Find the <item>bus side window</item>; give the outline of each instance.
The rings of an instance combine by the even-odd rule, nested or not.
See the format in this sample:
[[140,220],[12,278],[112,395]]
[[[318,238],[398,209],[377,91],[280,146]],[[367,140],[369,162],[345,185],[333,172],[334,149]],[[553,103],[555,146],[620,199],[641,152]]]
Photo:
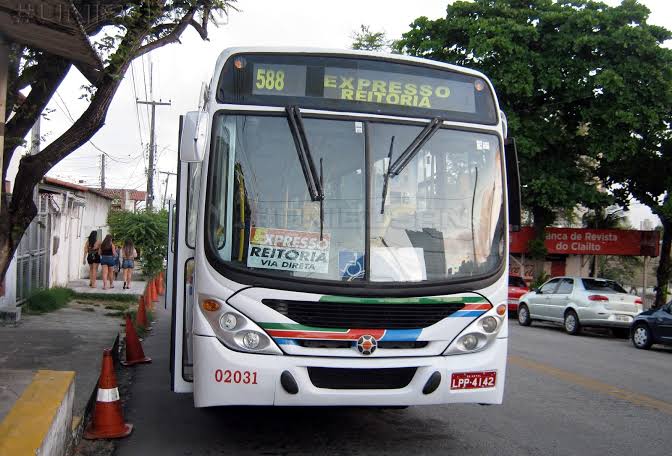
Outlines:
[[213,248],[220,251],[224,246],[226,242],[226,217],[227,213],[226,202],[227,200],[226,195],[228,178],[229,144],[229,130],[224,126],[220,131],[213,133],[213,146],[211,179],[213,192],[222,197],[213,198],[215,204],[211,203],[208,209],[208,228],[212,234],[212,238],[215,244]]
[[197,229],[196,225],[197,221],[198,202],[200,193],[201,174],[202,162],[194,163],[188,163],[187,205],[186,216],[187,216],[186,231],[186,244],[191,248],[195,248],[195,242]]

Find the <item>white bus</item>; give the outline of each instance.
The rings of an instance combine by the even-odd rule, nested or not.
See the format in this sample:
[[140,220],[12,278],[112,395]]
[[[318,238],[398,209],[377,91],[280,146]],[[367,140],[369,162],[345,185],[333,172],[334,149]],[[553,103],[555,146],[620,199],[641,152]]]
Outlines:
[[172,303],[171,371],[173,392],[193,392],[195,407],[230,405],[361,406],[396,406],[449,403],[501,403],[505,379],[508,329],[506,321],[509,224],[520,224],[518,173],[514,150],[505,155],[506,122],[488,78],[476,71],[417,58],[361,52],[305,49],[237,48],[221,52],[211,83],[203,91],[200,109],[182,117],[177,201],[171,205],[167,303]]

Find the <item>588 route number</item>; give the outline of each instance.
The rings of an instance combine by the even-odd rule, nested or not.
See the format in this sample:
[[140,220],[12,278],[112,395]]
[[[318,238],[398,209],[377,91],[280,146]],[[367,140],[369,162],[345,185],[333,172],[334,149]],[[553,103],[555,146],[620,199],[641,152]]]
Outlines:
[[215,381],[218,383],[250,384],[257,385],[257,372],[253,371],[225,370],[217,369],[214,375]]

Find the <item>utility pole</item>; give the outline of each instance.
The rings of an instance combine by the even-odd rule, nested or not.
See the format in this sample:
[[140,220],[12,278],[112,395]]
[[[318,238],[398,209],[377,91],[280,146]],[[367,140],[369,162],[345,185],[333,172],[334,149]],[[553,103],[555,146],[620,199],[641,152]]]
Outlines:
[[101,189],[104,190],[105,188],[105,154],[101,154]]
[[170,101],[166,102],[156,101],[144,101],[136,100],[136,103],[150,105],[151,107],[151,113],[150,136],[147,183],[147,193],[146,206],[148,210],[152,210],[154,197],[154,157],[156,145],[155,144],[155,110],[156,106],[172,105]]
[[177,174],[172,172],[160,171],[159,170],[159,174],[165,174],[166,178],[164,188],[164,194],[162,199],[162,203],[161,208],[162,206],[162,209],[165,204],[167,194],[167,190],[169,179],[170,176],[173,175],[177,176]]

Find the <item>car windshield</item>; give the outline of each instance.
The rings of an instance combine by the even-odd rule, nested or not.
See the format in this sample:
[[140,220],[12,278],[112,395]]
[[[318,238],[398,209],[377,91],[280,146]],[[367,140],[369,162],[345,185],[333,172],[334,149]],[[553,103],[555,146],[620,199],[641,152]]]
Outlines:
[[582,279],[585,290],[590,291],[597,291],[607,293],[628,293],[616,282],[611,280],[595,279]]
[[387,175],[387,189],[383,191],[390,160],[394,162],[425,127],[303,117],[301,129],[324,196],[323,202],[312,197],[309,188],[310,172],[304,172],[297,150],[301,135],[293,135],[285,116],[215,115],[207,196],[206,225],[206,245],[217,262],[275,276],[341,281],[404,282],[443,280],[491,272],[499,265],[503,250],[504,230],[501,156],[496,135],[441,129],[430,138],[396,176]]
[[522,278],[517,276],[509,276],[509,286],[516,287],[527,288],[526,284]]

